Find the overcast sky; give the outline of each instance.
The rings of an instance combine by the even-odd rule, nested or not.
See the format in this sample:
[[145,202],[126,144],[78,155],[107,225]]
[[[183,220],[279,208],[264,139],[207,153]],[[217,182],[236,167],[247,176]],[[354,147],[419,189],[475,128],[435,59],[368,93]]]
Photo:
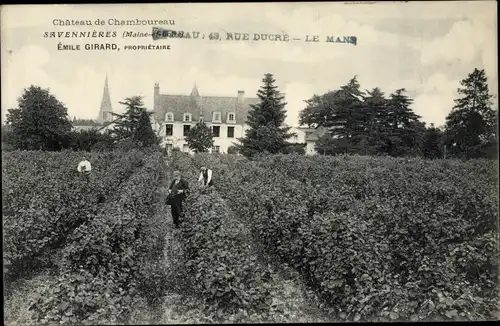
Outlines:
[[[2,122],[8,108],[14,107],[24,88],[32,84],[47,88],[67,106],[69,115],[81,118],[95,118],[98,114],[106,73],[108,77],[112,103],[116,113],[123,110],[118,102],[129,96],[142,94],[147,107],[152,109],[154,83],[159,82],[162,93],[188,95],[196,82],[201,95],[236,96],[238,90],[244,90],[246,96],[254,96],[265,73],[273,73],[280,90],[285,93],[288,106],[288,124],[297,125],[299,112],[305,107],[304,99],[338,88],[356,74],[363,89],[379,87],[387,94],[404,87],[414,100],[413,109],[427,122],[442,125],[453,104],[460,81],[476,68],[486,70],[491,92],[496,95],[497,85],[497,10],[495,1],[436,2],[353,4],[328,3],[220,4],[74,5],[1,6],[1,34]],[[209,32],[285,33],[303,40],[286,43],[244,41],[240,42],[200,40],[154,40],[150,38],[122,39],[123,31],[151,32],[151,26],[53,26],[52,19],[81,19],[94,21],[99,18],[175,20],[175,30]],[[73,31],[117,31],[118,37],[113,41],[122,47],[121,51],[57,51],[58,41],[69,44],[97,43],[106,39],[49,39],[43,37],[44,32]],[[171,44],[171,51],[123,51],[124,44],[151,44]],[[357,36],[358,45],[325,43],[325,38],[331,36]],[[306,34],[319,36],[320,42],[307,44],[304,40]]]

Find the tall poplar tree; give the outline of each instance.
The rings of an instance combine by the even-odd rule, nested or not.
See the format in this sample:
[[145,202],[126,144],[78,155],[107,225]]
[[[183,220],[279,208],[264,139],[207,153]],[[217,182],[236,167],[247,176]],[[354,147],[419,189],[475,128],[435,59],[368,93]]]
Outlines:
[[262,80],[263,84],[257,93],[260,103],[252,106],[247,118],[247,123],[250,127],[245,133],[245,137],[239,139],[238,151],[245,156],[250,157],[256,154],[265,152],[274,154],[283,152],[289,145],[287,140],[294,136],[290,131],[291,127],[284,126],[284,122],[286,118],[286,111],[285,107],[284,96],[278,91],[278,87],[274,85],[275,81],[272,74],[267,73]]

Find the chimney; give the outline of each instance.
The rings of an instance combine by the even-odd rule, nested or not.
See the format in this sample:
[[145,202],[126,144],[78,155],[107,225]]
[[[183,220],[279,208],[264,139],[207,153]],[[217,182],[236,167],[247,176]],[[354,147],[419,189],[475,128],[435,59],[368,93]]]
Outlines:
[[240,90],[238,92],[238,103],[239,105],[243,105],[244,99],[244,91]]

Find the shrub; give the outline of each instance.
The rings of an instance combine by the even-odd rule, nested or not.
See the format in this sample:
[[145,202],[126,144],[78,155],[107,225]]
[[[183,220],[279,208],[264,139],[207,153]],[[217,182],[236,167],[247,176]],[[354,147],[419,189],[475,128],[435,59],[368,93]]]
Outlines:
[[241,224],[228,214],[228,210],[223,201],[216,194],[212,193],[205,195],[192,195],[187,202],[186,218],[182,228],[182,237],[185,250],[186,267],[193,278],[193,282],[196,292],[205,299],[209,311],[216,313],[217,320],[224,320],[228,315],[241,314],[261,313],[265,315],[270,306],[269,272],[265,267],[260,265],[255,254],[253,254],[250,239]]
[[90,159],[93,163],[93,169],[90,181],[77,174],[76,167],[82,155],[74,152],[51,153],[43,152],[15,151],[1,156],[4,173],[4,181],[2,185],[2,191],[5,238],[4,244],[5,266],[8,270],[7,275],[9,279],[19,277],[19,271],[32,270],[39,262],[45,264],[48,260],[47,249],[60,247],[65,240],[68,233],[82,223],[93,219],[108,196],[135,171],[142,158],[138,152],[132,152],[124,156],[119,156],[115,153],[91,154]]
[[[127,320],[134,306],[135,299],[141,294],[139,280],[145,276],[152,276],[143,267],[144,258],[154,249],[153,242],[147,238],[151,236],[145,232],[154,212],[158,185],[161,178],[162,157],[158,152],[145,156],[144,165],[119,189],[116,201],[108,202],[96,217],[75,229],[69,236],[69,245],[64,248],[61,274],[66,276],[57,281],[58,298],[65,298],[66,305],[77,309],[78,315],[77,320],[100,322],[123,322]],[[41,289],[40,297],[31,303],[37,321],[64,322],[68,316],[60,313],[60,307],[45,303],[43,298],[52,296],[53,287]],[[87,295],[88,289],[83,285],[91,281],[96,284],[95,291],[101,294],[93,305],[80,305],[81,297]],[[73,276],[80,274],[84,269],[86,277]]]
[[498,295],[496,291],[498,282],[498,243],[494,233],[498,226],[498,193],[492,173],[495,169],[488,161],[451,162],[445,167],[439,161],[431,162],[418,159],[402,159],[349,156],[331,158],[319,157],[299,159],[293,156],[262,157],[257,162],[243,162],[239,169],[230,174],[223,174],[218,189],[224,192],[236,213],[253,232],[255,237],[265,242],[269,252],[291,264],[304,275],[334,313],[343,319],[381,321],[406,320],[473,320],[492,319],[497,309]]

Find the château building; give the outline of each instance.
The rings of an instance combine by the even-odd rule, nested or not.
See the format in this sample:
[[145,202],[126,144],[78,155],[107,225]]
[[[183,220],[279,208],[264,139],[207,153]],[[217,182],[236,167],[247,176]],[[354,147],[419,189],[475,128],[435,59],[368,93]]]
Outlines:
[[[184,152],[192,153],[185,139],[190,130],[198,121],[203,120],[212,131],[214,138],[214,142],[211,152],[228,153],[228,149],[238,142],[238,138],[244,137],[247,127],[246,121],[251,105],[259,104],[259,99],[255,97],[245,97],[244,91],[237,91],[234,97],[209,96],[201,96],[195,84],[190,95],[173,95],[160,93],[160,86],[156,82],[154,90],[153,114],[151,118],[151,124],[161,141],[160,145],[170,151],[176,148]],[[107,76],[104,83],[103,94],[97,120],[73,119],[73,130],[86,130],[95,129],[102,132],[113,127],[114,117]],[[305,144],[306,155],[316,155],[315,145],[319,137],[326,132],[323,128],[294,127],[291,131],[297,134],[289,141],[292,143]]]
[[245,97],[244,91],[238,91],[235,97],[205,96],[201,96],[195,84],[190,95],[169,95],[160,93],[160,87],[157,82],[154,87],[154,110],[155,126],[161,139],[161,145],[169,150],[177,148],[184,152],[191,152],[185,139],[189,131],[198,121],[202,120],[213,130],[214,142],[211,152],[227,153],[231,146],[238,142],[237,139],[243,137],[246,129],[246,121],[250,105],[259,103],[259,99]]

